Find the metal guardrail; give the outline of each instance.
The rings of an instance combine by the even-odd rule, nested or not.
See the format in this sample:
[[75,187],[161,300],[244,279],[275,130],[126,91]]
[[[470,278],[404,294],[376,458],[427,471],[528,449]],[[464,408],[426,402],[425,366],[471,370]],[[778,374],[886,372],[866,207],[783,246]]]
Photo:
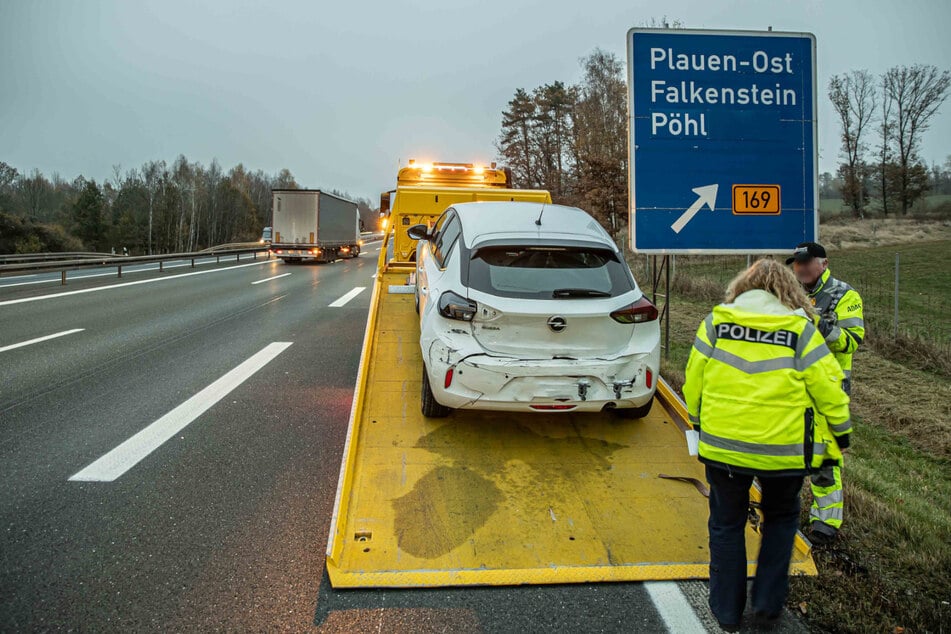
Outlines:
[[54,260],[77,259],[95,258],[124,257],[113,253],[81,252],[56,252],[54,253],[14,254],[4,254],[0,255],[0,265],[10,263],[38,262]]
[[36,272],[61,272],[61,284],[65,285],[68,271],[97,267],[117,267],[117,277],[122,278],[122,268],[130,265],[150,263],[159,263],[159,272],[163,272],[163,263],[170,261],[191,260],[191,268],[195,268],[195,259],[213,257],[220,263],[221,257],[234,255],[239,262],[242,255],[251,255],[255,260],[259,252],[267,252],[267,257],[271,258],[267,245],[259,245],[254,247],[223,250],[212,252],[196,252],[143,256],[114,256],[105,253],[102,257],[88,257],[35,262],[22,262],[0,265],[0,276],[11,273]]
[[228,244],[217,245],[209,247],[198,252],[204,254],[241,249],[258,248],[263,249],[267,249],[267,244],[263,242],[257,241],[255,242],[227,243]]

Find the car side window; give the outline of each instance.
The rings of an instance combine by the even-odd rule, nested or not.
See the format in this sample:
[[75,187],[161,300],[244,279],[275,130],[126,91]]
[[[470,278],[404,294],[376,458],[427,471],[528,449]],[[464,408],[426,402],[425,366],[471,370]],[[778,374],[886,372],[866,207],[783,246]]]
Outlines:
[[436,244],[440,237],[441,232],[452,212],[450,208],[440,215],[432,226],[429,231],[432,238],[428,241],[429,243],[427,247],[431,253],[435,253],[436,249]]
[[445,266],[445,262],[457,240],[461,231],[461,224],[456,214],[452,214],[445,223],[434,243],[434,256],[441,269]]
[[[448,261],[452,254],[455,250],[455,246],[461,241],[461,224],[460,227],[460,231],[456,232],[456,237],[450,242],[445,245],[441,251],[443,257],[443,261],[442,268],[445,268]],[[457,220],[457,224],[459,224]]]
[[434,236],[438,236],[445,224],[450,214],[451,213],[447,212],[441,215],[437,220],[430,232]]

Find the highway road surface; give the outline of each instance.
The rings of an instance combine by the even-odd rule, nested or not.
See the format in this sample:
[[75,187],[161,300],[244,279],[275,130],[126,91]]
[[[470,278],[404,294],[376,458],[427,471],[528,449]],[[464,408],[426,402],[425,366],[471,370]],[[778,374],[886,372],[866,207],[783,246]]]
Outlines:
[[[370,244],[359,258],[320,265],[288,265],[268,259],[216,262],[212,258],[159,272],[156,265],[125,269],[120,280],[112,270],[74,272],[62,287],[57,273],[0,279],[0,631],[94,631],[537,632],[717,632],[707,612],[704,583],[602,584],[539,587],[334,591],[327,582],[323,560],[379,247]],[[790,619],[786,631],[799,630]]]

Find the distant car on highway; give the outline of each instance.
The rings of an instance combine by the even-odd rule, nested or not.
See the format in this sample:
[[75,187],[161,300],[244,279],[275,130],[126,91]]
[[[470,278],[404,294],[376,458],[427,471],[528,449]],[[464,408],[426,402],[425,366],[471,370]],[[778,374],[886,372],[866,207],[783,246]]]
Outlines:
[[654,397],[659,367],[660,334],[656,309],[639,288],[621,252],[604,229],[581,209],[548,204],[516,202],[459,203],[445,211],[432,228],[419,224],[409,228],[409,236],[418,240],[415,290],[423,363],[421,405],[424,416],[445,417],[455,408],[535,412],[612,410],[623,417],[638,418],[648,414]]
[[262,235],[260,242],[263,244],[271,244],[272,240],[272,228],[269,226],[263,228]]

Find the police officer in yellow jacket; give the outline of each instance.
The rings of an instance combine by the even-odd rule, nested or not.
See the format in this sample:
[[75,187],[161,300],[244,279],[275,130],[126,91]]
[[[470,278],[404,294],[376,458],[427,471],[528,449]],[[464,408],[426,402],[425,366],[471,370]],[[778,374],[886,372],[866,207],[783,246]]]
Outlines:
[[[865,331],[862,299],[854,288],[831,275],[826,251],[822,245],[812,242],[799,243],[786,264],[792,264],[795,275],[807,292],[819,316],[817,325],[827,344],[845,374],[843,389],[851,396],[852,358],[854,353],[865,337]],[[842,526],[844,502],[840,459],[837,464],[828,460],[820,470],[811,476],[813,502],[810,512],[810,539],[817,545],[833,540]]]
[[699,430],[699,459],[705,463],[710,490],[709,544],[710,548],[710,608],[723,629],[738,631],[746,602],[747,559],[744,536],[752,478],[758,477],[762,491],[761,510],[765,519],[751,598],[755,621],[767,625],[779,619],[788,590],[788,569],[798,522],[802,478],[831,457],[838,458],[840,447],[847,446],[851,428],[847,395],[840,386],[845,377],[813,321],[812,306],[793,274],[779,262],[764,258],[731,281],[724,304],[716,306],[699,327],[687,366],[683,391],[692,425]]

